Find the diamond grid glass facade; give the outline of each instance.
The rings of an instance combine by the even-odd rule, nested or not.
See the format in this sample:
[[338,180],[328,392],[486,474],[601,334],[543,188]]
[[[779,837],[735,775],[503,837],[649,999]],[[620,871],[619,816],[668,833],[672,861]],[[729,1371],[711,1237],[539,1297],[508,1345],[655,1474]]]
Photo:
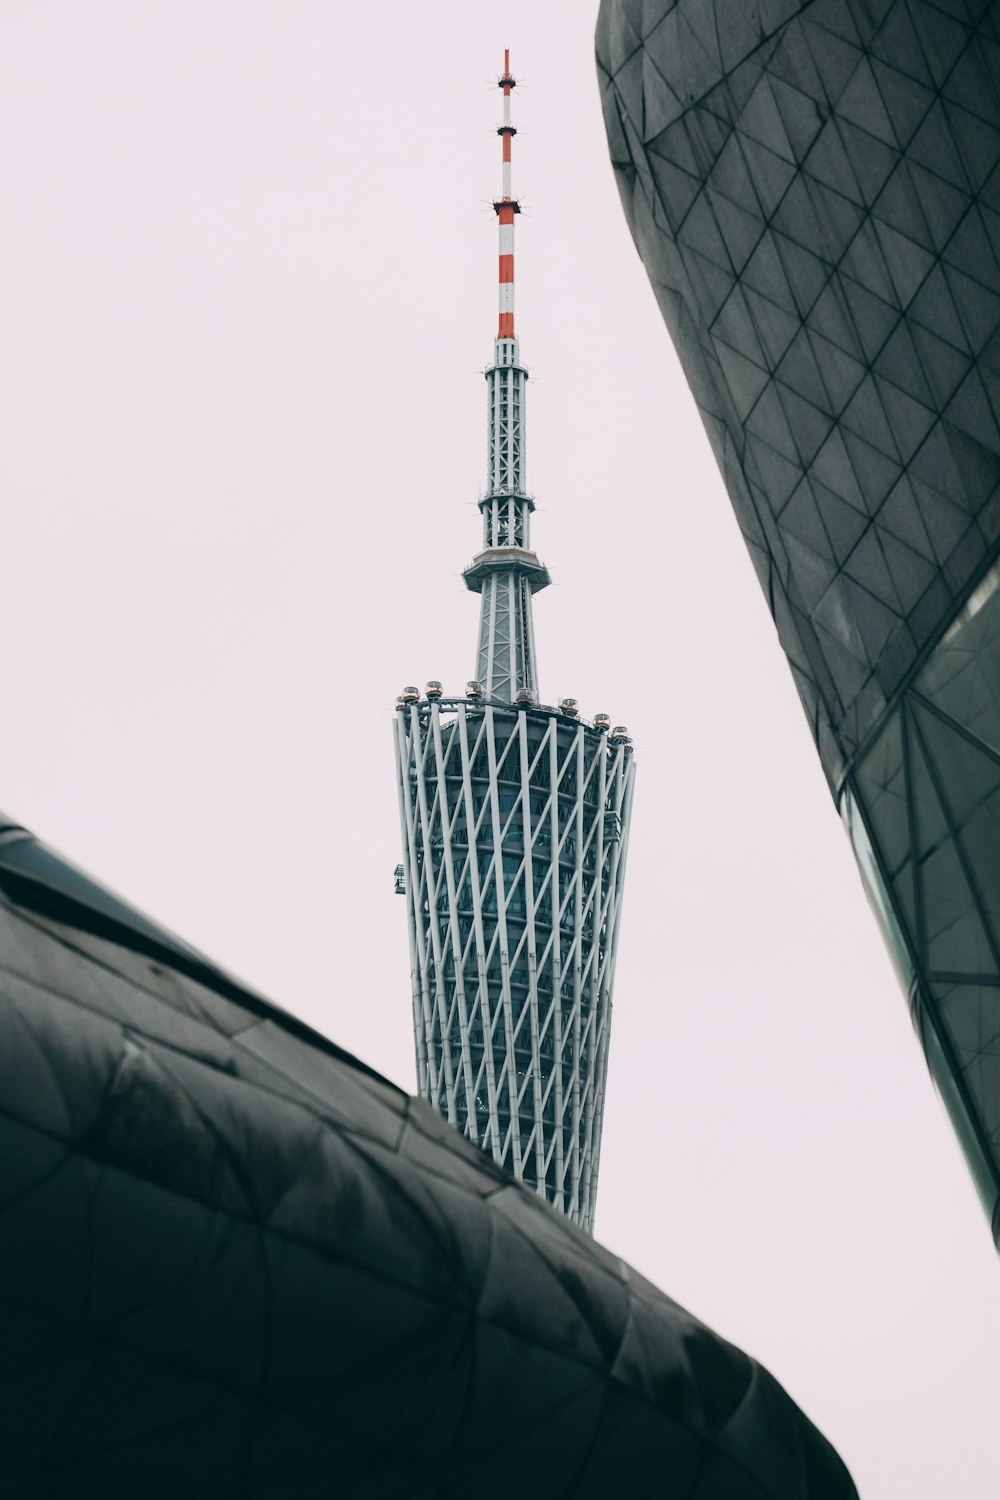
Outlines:
[[998,623],[994,568],[1000,532],[1000,20],[989,0],[603,0],[598,27],[598,60],[612,157],[629,223],[702,414],[871,896],[895,956],[929,1065],[951,1113],[997,1237],[1000,1232],[1000,860],[994,826],[1000,793]]
[[396,716],[419,1092],[461,1131],[575,1222],[593,1229],[616,951],[634,776],[632,752],[626,743],[556,712],[452,700],[418,703]]
[[[992,569],[918,673],[859,763],[844,791],[844,810],[872,903],[883,915],[891,950],[909,995],[914,1022],[957,1125],[984,1206],[993,1220],[996,1213],[996,1167],[1000,1145],[1000,572]],[[870,841],[875,858],[866,855],[865,839]]]

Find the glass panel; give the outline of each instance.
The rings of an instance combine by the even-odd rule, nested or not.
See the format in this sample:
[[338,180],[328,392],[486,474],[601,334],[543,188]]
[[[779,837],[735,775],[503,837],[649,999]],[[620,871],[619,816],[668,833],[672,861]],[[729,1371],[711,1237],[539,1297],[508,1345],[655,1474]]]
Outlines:
[[858,804],[848,789],[842,799],[842,814],[857,860],[867,898],[877,920],[903,992],[908,992],[914,976],[914,967],[910,951],[896,916]]
[[995,566],[972,594],[865,755],[842,799],[842,810],[869,897],[910,1004],[932,1076],[949,1111],[989,1217],[994,1218],[1000,1185],[1000,566]]
[[917,678],[916,690],[996,753],[1000,755],[1000,567],[995,566],[972,594]]

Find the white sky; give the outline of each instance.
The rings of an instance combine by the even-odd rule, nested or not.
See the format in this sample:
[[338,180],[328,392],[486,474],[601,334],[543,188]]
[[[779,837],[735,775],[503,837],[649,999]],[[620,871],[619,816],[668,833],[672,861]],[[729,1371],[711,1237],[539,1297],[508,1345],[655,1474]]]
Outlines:
[[459,576],[479,542],[476,496],[485,476],[484,367],[495,330],[498,71],[507,44],[517,73],[514,181],[526,209],[517,224],[518,328],[530,368],[528,481],[540,499],[533,535],[557,583],[535,603],[543,694],[571,694],[633,729],[640,767],[618,972],[597,1235],[718,1330],[764,1361],[842,1451],[866,1500],[994,1500],[1000,1447],[995,1376],[1000,1300],[990,1235],[930,1083],[702,428],[625,226],[608,162],[592,58],[594,0],[507,0],[503,34],[494,8],[444,0],[425,6],[306,0],[7,0],[0,12],[0,193],[8,223],[0,254],[3,529],[1,805],[160,919],[409,1089],[414,1083],[404,903],[391,893],[399,840],[391,751],[392,699],[404,683],[438,677],[453,691],[472,673],[477,606]]

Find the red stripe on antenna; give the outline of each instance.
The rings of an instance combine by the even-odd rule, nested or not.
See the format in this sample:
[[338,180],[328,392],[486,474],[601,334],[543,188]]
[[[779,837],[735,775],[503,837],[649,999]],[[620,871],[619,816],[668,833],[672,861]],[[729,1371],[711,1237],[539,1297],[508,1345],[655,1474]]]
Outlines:
[[502,141],[502,166],[503,172],[502,195],[494,204],[500,228],[499,282],[501,290],[498,339],[514,339],[513,289],[514,275],[513,236],[514,215],[520,211],[518,202],[512,195],[510,182],[512,139],[515,132],[510,120],[510,93],[517,83],[510,71],[510,50],[505,48],[503,73],[498,81],[504,100],[503,122],[498,131]]

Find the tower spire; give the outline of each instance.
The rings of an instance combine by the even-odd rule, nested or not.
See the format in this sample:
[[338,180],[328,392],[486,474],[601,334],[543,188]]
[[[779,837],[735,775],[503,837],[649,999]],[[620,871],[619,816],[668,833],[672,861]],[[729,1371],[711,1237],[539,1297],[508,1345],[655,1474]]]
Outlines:
[[509,49],[504,51],[504,70],[498,82],[503,94],[503,120],[497,131],[502,140],[502,196],[493,203],[499,222],[499,315],[498,339],[514,338],[514,215],[520,212],[519,202],[511,194],[511,148],[516,129],[511,122],[511,93],[517,82],[510,72]]
[[411,685],[396,700],[396,769],[404,853],[395,873],[395,889],[406,898],[419,1089],[425,1098],[499,1163],[586,1229],[592,1229],[600,1149],[613,979],[634,773],[631,740],[605,713],[585,722],[571,697],[554,706],[540,703],[532,625],[532,597],[550,578],[532,548],[529,530],[534,505],[525,481],[524,418],[527,372],[521,363],[514,324],[514,224],[519,205],[512,191],[510,99],[515,83],[506,51],[502,75],[502,193],[494,202],[499,226],[499,321],[487,380],[488,478],[480,499],[482,546],[463,575],[469,588],[482,596],[476,670],[464,697],[446,696],[442,682],[428,681],[425,698]]
[[488,390],[488,470],[486,491],[479,502],[483,521],[483,547],[464,574],[468,588],[483,595],[475,675],[487,697],[504,702],[513,702],[520,692],[538,696],[531,603],[532,595],[551,581],[548,572],[530,547],[530,518],[535,502],[526,492],[524,438],[527,371],[519,362],[519,347],[514,328],[514,219],[521,209],[511,190],[511,143],[516,130],[510,119],[511,93],[517,82],[511,73],[509,48],[498,83],[503,95],[503,120],[497,130],[502,142],[502,195],[493,202],[499,225],[499,320],[492,365],[485,372]]

